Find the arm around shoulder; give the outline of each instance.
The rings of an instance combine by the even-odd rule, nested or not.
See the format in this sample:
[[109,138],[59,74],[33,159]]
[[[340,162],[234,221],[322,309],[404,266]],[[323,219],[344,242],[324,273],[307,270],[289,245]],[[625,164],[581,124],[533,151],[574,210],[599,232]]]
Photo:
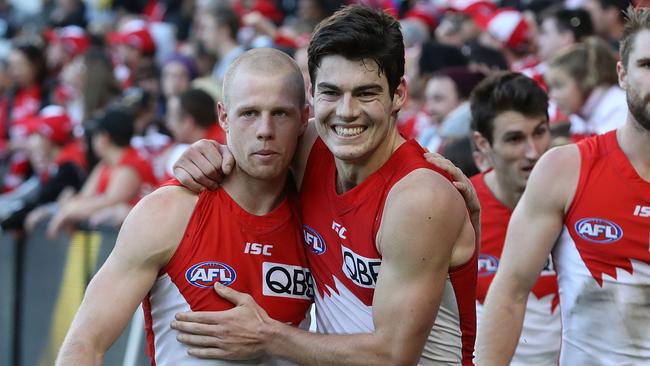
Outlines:
[[181,239],[197,198],[180,187],[165,187],[144,198],[131,212],[122,226],[112,253],[90,283],[83,300],[66,337],[57,360],[57,365],[100,365],[104,354],[126,326],[136,308],[150,289],[156,278],[159,270],[169,261]]
[[[344,335],[327,335],[308,333],[279,324],[270,323],[262,328],[268,341],[265,347],[277,356],[302,364],[333,365],[415,365],[420,358],[425,341],[432,327],[441,299],[454,245],[465,230],[465,223],[469,222],[463,199],[456,189],[442,177],[428,170],[417,170],[394,186],[387,199],[377,240],[378,248],[382,254],[382,262],[373,299],[373,321],[375,329],[372,333]],[[473,240],[473,231],[469,225],[467,229]]]

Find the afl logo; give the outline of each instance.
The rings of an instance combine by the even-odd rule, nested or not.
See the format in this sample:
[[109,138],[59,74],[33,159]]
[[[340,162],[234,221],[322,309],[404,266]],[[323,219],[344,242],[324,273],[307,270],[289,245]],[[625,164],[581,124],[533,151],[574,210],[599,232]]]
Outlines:
[[617,241],[622,238],[623,234],[622,228],[614,222],[608,220],[596,218],[585,218],[578,221],[575,225],[575,230],[580,237],[588,241],[601,244],[612,243]]
[[305,243],[310,249],[314,253],[318,255],[323,254],[326,250],[326,244],[324,240],[321,235],[312,228],[306,225],[303,225],[303,230]]
[[233,268],[226,264],[225,263],[208,261],[196,264],[189,268],[186,273],[186,278],[188,282],[194,286],[202,288],[211,288],[215,282],[219,282],[224,285],[227,286],[233,283],[236,278],[236,273]]
[[480,254],[478,260],[478,276],[483,277],[495,274],[498,268],[499,260],[495,257],[490,255],[484,254]]

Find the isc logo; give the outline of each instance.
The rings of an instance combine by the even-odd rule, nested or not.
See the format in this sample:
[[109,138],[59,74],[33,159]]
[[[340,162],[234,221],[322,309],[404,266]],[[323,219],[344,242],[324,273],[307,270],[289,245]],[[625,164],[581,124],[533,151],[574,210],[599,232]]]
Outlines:
[[644,217],[645,218],[650,217],[650,206],[648,206],[636,205],[635,208],[634,212],[634,216]]
[[263,262],[263,295],[268,296],[284,297],[311,300],[313,297],[313,281],[309,269],[298,266],[287,265],[278,263]]
[[478,260],[478,276],[483,277],[495,274],[498,268],[499,260],[495,257],[490,255],[484,254],[480,254]]
[[326,250],[326,244],[324,240],[321,235],[312,228],[306,225],[303,225],[303,230],[305,243],[310,249],[314,253],[318,255],[323,254]]
[[186,272],[186,278],[189,283],[197,287],[204,288],[211,288],[215,282],[219,282],[224,285],[227,286],[233,283],[236,278],[236,273],[233,268],[226,264],[225,263],[208,261],[196,264],[188,269]]
[[342,247],[343,260],[342,269],[345,275],[357,285],[366,288],[373,288],[375,287],[381,263],[381,259],[372,258],[368,258],[357,254],[344,246],[340,246]]
[[258,255],[271,256],[271,250],[273,246],[269,244],[265,244],[255,243],[246,242],[245,246],[244,253],[249,254]]
[[578,221],[575,226],[576,231],[580,237],[591,242],[604,244],[605,243],[612,243],[618,241],[623,236],[623,232],[620,226],[613,222],[608,220],[596,218],[585,218]]

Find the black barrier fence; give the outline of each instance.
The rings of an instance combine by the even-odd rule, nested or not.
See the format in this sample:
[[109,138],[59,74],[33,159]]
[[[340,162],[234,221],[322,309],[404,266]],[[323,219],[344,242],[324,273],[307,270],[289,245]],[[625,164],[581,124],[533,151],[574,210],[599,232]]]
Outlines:
[[[87,284],[109,255],[117,238],[117,229],[108,227],[80,229],[70,234],[62,234],[55,240],[48,240],[46,236],[47,223],[43,222],[23,241],[16,240],[6,233],[0,234],[0,366],[39,366],[52,365],[82,298]],[[148,365],[149,361],[144,352],[145,345],[142,313],[138,312],[134,317],[129,326],[106,354],[104,360],[104,365]]]

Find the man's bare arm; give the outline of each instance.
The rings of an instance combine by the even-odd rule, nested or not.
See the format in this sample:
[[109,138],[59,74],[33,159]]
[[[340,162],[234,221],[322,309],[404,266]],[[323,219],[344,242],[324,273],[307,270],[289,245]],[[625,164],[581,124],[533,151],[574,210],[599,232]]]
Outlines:
[[[159,269],[168,261],[180,240],[195,203],[196,198],[180,187],[166,187],[144,198],[128,216],[119,234],[114,250],[88,286],[86,293],[63,344],[56,365],[102,365],[102,356],[124,329],[138,305],[143,299],[155,280]],[[172,218],[170,212],[176,214]]]
[[399,182],[392,190],[387,200],[378,241],[383,258],[373,301],[373,320],[376,331],[365,334],[343,335],[328,335],[309,333],[273,320],[248,296],[219,286],[217,292],[237,304],[233,310],[216,313],[188,313],[179,315],[173,327],[184,331],[179,341],[195,346],[188,351],[193,355],[208,358],[244,358],[265,353],[301,364],[330,365],[397,365],[417,363],[437,313],[452,255],[452,248],[461,236],[473,246],[473,233],[462,198],[454,188],[440,176],[427,170],[418,170]]
[[530,290],[535,283],[562,229],[564,216],[578,181],[580,162],[579,152],[575,144],[548,151],[537,164],[529,180],[525,191],[513,214],[509,224],[501,260],[494,280],[489,289],[478,331],[477,346],[477,362],[481,365],[508,365],[514,353],[521,331],[527,301]]

